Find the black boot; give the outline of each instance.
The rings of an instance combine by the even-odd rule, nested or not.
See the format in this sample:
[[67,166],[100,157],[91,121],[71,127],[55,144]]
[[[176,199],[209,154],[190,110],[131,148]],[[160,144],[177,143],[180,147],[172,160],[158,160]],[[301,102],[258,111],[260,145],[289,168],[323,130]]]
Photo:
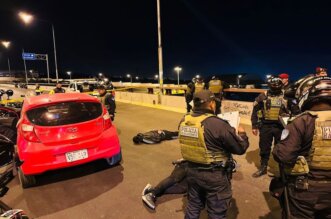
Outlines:
[[257,172],[255,172],[252,176],[256,178],[257,178],[263,175],[267,174],[267,169],[268,165],[266,164],[261,164],[261,165]]

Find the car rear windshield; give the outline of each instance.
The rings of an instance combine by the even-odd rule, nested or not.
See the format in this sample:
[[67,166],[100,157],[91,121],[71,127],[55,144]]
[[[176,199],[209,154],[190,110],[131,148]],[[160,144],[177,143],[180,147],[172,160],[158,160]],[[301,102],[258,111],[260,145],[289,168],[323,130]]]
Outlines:
[[90,102],[65,102],[63,103],[59,103],[52,105],[44,106],[36,108],[30,110],[26,113],[28,118],[30,122],[36,125],[43,126],[59,126],[63,125],[79,123],[95,119],[102,115],[102,107],[100,103]]

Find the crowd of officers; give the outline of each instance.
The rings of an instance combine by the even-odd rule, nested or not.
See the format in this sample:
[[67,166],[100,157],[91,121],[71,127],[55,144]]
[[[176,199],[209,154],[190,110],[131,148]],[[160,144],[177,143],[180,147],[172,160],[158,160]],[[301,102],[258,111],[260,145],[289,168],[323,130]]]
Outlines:
[[[326,68],[316,68],[316,74],[307,76],[292,84],[288,82],[289,75],[285,73],[268,78],[268,90],[256,98],[251,118],[253,135],[259,135],[260,161],[260,167],[253,175],[253,177],[260,177],[266,174],[273,141],[275,145],[272,152],[275,161],[279,163],[280,175],[274,177],[270,184],[270,193],[278,199],[282,208],[282,218],[331,218],[331,78],[327,77]],[[188,185],[188,202],[184,218],[199,218],[201,210],[207,206],[208,218],[225,218],[232,198],[231,183],[231,174],[234,167],[232,154],[243,155],[250,145],[244,128],[240,127],[236,130],[225,121],[216,116],[220,111],[220,101],[222,93],[222,82],[214,76],[207,86],[199,78],[188,85],[189,90],[186,96],[187,107],[188,112],[194,111],[185,115],[179,126],[179,139],[182,156],[187,162],[186,171],[186,178]],[[191,108],[189,103],[193,103],[193,109]]]

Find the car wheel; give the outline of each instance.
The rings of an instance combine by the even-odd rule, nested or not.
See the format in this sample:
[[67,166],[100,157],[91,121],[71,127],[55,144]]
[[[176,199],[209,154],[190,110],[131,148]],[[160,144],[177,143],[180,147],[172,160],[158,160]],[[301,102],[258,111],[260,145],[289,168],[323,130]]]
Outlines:
[[112,157],[108,158],[106,158],[106,160],[109,166],[113,166],[120,163],[122,159],[122,155],[121,150],[120,152]]
[[23,188],[27,188],[35,185],[36,184],[36,180],[35,176],[29,175],[24,175],[24,174],[19,166],[18,171],[19,180],[21,184],[21,185]]

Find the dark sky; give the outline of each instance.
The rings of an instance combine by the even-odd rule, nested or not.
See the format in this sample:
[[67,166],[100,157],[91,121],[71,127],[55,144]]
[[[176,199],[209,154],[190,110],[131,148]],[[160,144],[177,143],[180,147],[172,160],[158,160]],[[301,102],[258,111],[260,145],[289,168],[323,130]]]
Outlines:
[[[173,67],[180,64],[183,68],[183,77],[188,78],[198,73],[205,76],[215,74],[248,72],[262,75],[273,73],[289,72],[295,78],[313,71],[316,66],[330,66],[331,58],[331,45],[330,41],[331,25],[331,9],[329,1],[254,0],[161,0],[164,67],[165,76],[176,78]],[[0,62],[0,69],[6,69],[6,58],[9,54],[14,69],[23,69],[20,51],[24,47],[26,51],[38,53],[49,53],[51,61],[50,66],[52,75],[54,70],[51,29],[50,24],[42,20],[47,20],[53,23],[55,27],[59,67],[61,74],[68,70],[75,72],[94,74],[101,72],[111,75],[123,75],[130,73],[141,76],[151,76],[158,72],[157,55],[157,39],[156,0],[110,0],[106,1],[96,0],[92,1],[56,0],[0,0],[0,39],[8,39],[14,42],[10,52],[5,52],[1,47]],[[26,27],[16,17],[17,10],[25,10],[34,14],[38,18],[32,26]],[[28,62],[28,68],[36,68],[40,71],[45,71],[45,65]]]

